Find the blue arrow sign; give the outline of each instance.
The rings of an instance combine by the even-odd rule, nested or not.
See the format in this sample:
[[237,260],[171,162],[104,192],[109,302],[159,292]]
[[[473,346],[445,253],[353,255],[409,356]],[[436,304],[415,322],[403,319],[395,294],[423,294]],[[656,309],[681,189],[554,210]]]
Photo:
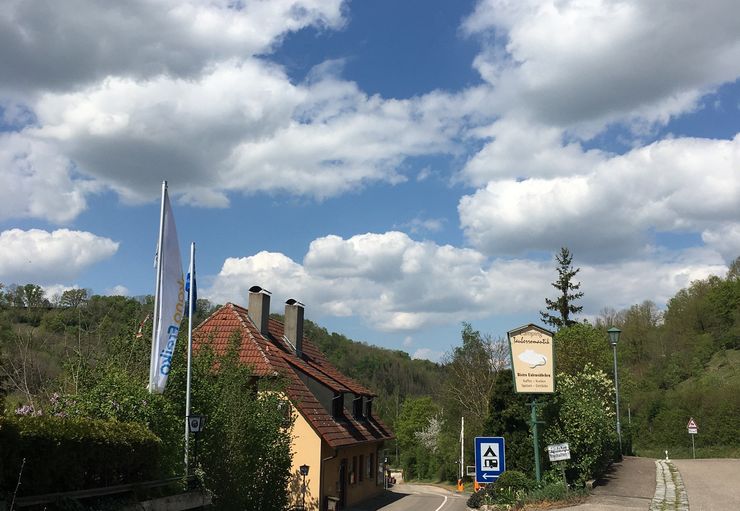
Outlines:
[[505,443],[503,437],[475,437],[475,454],[476,482],[481,483],[493,483],[505,470]]

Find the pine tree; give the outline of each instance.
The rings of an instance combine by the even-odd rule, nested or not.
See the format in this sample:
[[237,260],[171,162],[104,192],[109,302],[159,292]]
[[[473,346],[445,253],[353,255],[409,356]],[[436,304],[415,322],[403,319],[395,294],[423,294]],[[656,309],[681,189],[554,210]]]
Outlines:
[[573,279],[580,270],[580,268],[572,268],[572,255],[566,247],[562,247],[559,254],[555,257],[558,263],[558,277],[557,281],[550,284],[557,289],[560,293],[557,299],[553,300],[545,298],[546,304],[546,310],[555,312],[552,314],[546,311],[540,311],[542,321],[559,329],[565,327],[578,323],[571,319],[571,315],[580,312],[583,307],[574,305],[573,302],[579,299],[583,296],[583,292],[579,292],[580,283],[574,283]]

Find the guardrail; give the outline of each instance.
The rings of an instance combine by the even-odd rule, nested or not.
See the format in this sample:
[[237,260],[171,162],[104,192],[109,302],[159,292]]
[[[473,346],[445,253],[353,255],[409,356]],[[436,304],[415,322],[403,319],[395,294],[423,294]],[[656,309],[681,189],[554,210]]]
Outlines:
[[[175,477],[159,480],[89,489],[64,492],[50,493],[41,495],[20,497],[16,497],[14,501],[14,508],[22,508],[37,505],[51,503],[64,499],[70,499],[75,500],[116,495],[163,487],[179,482],[188,483],[184,486],[189,487],[196,480],[193,475],[188,477]],[[8,503],[4,507],[0,501],[0,509],[7,509]]]

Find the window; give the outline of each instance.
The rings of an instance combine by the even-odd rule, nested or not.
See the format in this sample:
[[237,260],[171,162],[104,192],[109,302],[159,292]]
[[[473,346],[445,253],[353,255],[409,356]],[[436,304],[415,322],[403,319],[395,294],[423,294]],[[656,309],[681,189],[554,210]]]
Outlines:
[[367,466],[366,470],[367,478],[371,480],[374,476],[373,470],[374,468],[374,453],[370,453],[367,460]]
[[359,470],[358,472],[359,476],[359,480],[361,483],[364,479],[364,455],[360,455],[359,458]]
[[364,415],[366,419],[370,419],[372,416],[372,408],[373,398],[367,398],[365,401],[365,408]]
[[332,402],[332,417],[336,419],[342,417],[343,399],[343,395],[340,393],[334,395]]
[[350,484],[354,484],[357,482],[358,462],[357,456],[353,456],[352,461],[352,467],[350,475]]
[[363,415],[363,396],[356,396],[353,401],[353,405],[352,412],[354,419],[361,419]]

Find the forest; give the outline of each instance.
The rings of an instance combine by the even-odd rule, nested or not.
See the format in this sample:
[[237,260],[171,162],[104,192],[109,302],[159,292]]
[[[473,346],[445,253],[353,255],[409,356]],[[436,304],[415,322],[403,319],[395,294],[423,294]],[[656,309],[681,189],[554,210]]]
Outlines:
[[[691,456],[691,439],[685,427],[691,416],[700,426],[695,439],[697,456],[740,456],[740,257],[725,274],[693,282],[662,305],[646,301],[622,310],[604,309],[593,321],[578,320],[577,287],[563,287],[571,313],[554,317],[568,319],[555,327],[556,393],[539,398],[542,459],[546,444],[569,441],[574,458],[566,464],[568,479],[583,484],[619,455],[615,432],[613,361],[606,330],[616,326],[622,333],[617,347],[624,454],[659,456],[667,449],[674,457]],[[170,417],[165,421],[153,419],[144,390],[151,332],[152,297],[97,296],[84,289],[73,289],[49,298],[38,284],[0,285],[0,393],[6,417],[40,414],[144,422],[157,436],[178,435],[183,372],[173,371],[172,386],[160,404]],[[307,320],[305,332],[338,368],[378,393],[375,410],[396,433],[397,441],[387,446],[387,456],[413,480],[455,481],[459,473],[461,416],[465,418],[465,465],[473,465],[472,438],[481,435],[506,437],[508,467],[533,474],[532,440],[529,421],[531,396],[514,393],[507,340],[478,331],[471,323],[461,323],[460,339],[450,339],[450,349],[440,363],[411,359],[408,353],[362,344]],[[199,365],[205,385],[197,392],[223,395],[226,403],[261,417],[262,423],[279,420],[257,402],[239,401],[237,380],[249,377],[236,367],[219,383],[208,372],[208,360]],[[216,418],[213,428],[236,428],[245,417],[235,417],[232,407],[208,411]],[[161,447],[173,473],[178,470],[179,444]],[[206,318],[218,306],[199,298],[194,325]],[[273,455],[285,458],[285,446],[279,438],[269,439]],[[233,441],[248,444],[260,432],[252,429]],[[559,478],[561,473],[545,461],[545,477]],[[542,298],[553,313],[564,305]],[[243,503],[265,496],[242,495]],[[178,356],[182,359],[184,342],[178,342]],[[214,453],[224,446],[206,445]]]

